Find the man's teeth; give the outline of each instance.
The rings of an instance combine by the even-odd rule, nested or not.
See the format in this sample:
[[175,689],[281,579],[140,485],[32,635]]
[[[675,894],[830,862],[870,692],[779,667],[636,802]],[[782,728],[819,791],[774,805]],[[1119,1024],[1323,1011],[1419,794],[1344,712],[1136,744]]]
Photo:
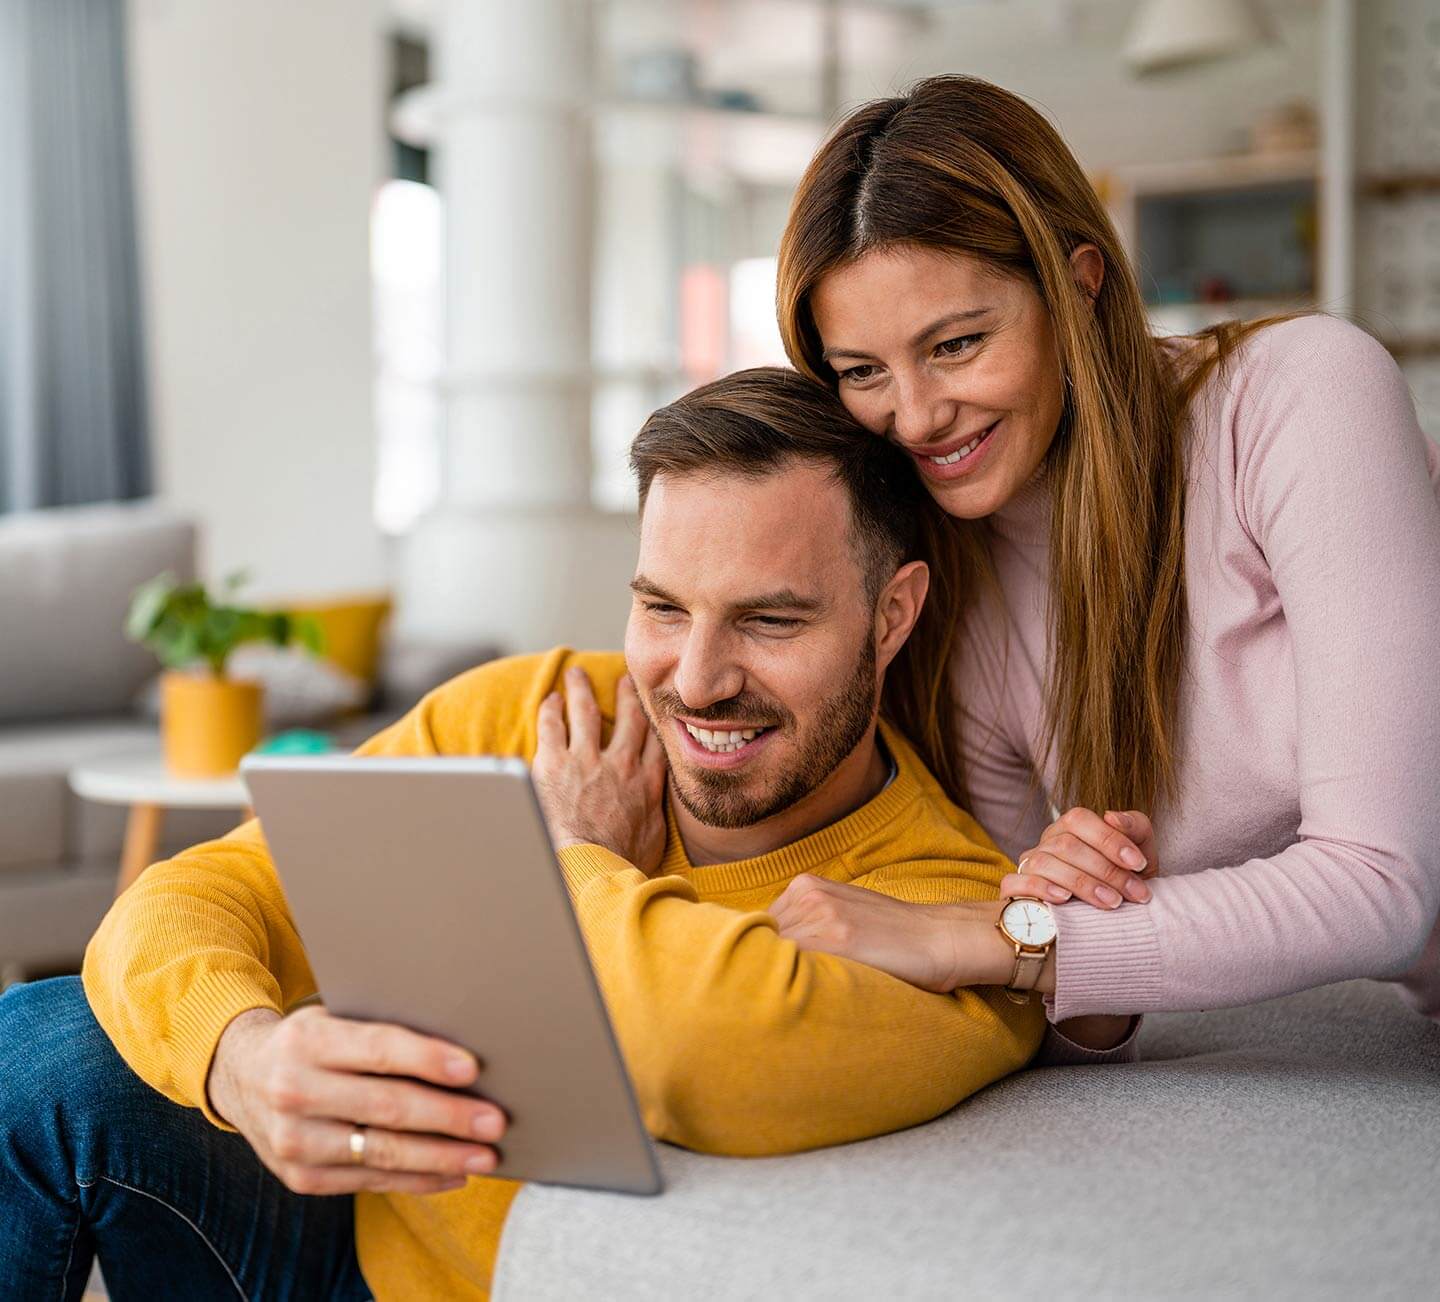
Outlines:
[[711,730],[695,727],[685,722],[687,731],[708,750],[714,753],[728,753],[736,750],[755,738],[764,729],[722,730]]
[[943,466],[957,463],[970,455],[989,431],[987,429],[976,436],[968,443],[954,452],[942,457],[928,457],[932,464]]

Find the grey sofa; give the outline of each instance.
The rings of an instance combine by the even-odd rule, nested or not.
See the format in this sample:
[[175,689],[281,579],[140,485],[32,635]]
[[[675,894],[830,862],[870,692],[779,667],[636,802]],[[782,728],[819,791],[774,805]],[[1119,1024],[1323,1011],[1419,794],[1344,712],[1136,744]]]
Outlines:
[[[130,594],[138,583],[165,570],[189,578],[195,567],[195,530],[191,524],[163,508],[147,503],[61,509],[0,518],[0,978],[74,965],[113,896],[126,810],[82,801],[68,790],[67,773],[75,763],[156,743],[156,727],[132,713],[133,697],[157,668],[153,655],[123,638],[122,628]],[[171,850],[215,834],[234,822],[234,814],[194,811],[167,817],[165,844]]]
[[[127,810],[81,800],[68,789],[67,774],[76,763],[158,744],[157,727],[133,710],[137,694],[158,669],[151,652],[126,640],[122,631],[131,593],[137,584],[165,570],[187,578],[196,572],[195,525],[160,504],[147,502],[49,510],[0,518],[0,986],[21,976],[75,968],[94,929],[112,900]],[[495,653],[483,647],[392,644],[382,672],[383,708],[333,729],[342,744],[354,744],[386,724],[431,686]],[[235,811],[169,811],[161,848],[166,854],[223,833],[236,823]]]
[[1417,1015],[1383,984],[1355,981],[1235,1011],[1151,1016],[1142,1031],[1140,1064],[1036,1069],[1005,1080],[928,1126],[854,1145],[779,1159],[721,1160],[663,1148],[667,1193],[650,1199],[526,1185],[513,1206],[503,1235],[494,1295],[498,1302],[591,1299],[924,1299],[1410,1299],[1440,1294],[1440,1026]]

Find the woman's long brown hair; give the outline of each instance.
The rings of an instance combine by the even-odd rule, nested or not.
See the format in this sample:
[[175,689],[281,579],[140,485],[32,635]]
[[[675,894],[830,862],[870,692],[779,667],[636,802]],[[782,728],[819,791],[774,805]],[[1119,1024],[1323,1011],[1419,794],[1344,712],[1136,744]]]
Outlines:
[[[1055,128],[1023,99],[979,78],[944,76],[923,80],[906,95],[865,104],[835,130],[812,160],[795,195],[779,252],[778,316],[788,356],[798,369],[834,388],[808,302],[821,277],[875,249],[908,244],[968,255],[1036,287],[1052,318],[1066,402],[1049,454],[1047,479],[1052,495],[1049,674],[1045,742],[1057,752],[1057,802],[1100,809],[1153,808],[1177,786],[1175,720],[1185,633],[1184,536],[1186,407],[1201,381],[1249,329],[1217,331],[1211,347],[1185,351],[1203,362],[1182,367],[1151,334],[1134,274],[1098,196]],[[956,632],[991,582],[984,528],[976,522],[949,521],[951,537],[931,544],[953,558],[931,588],[948,633],[911,646],[890,673],[886,706],[951,792],[964,799],[964,777],[952,709],[950,664]],[[1093,305],[1077,286],[1068,258],[1081,244],[1094,244],[1104,259],[1104,282]]]

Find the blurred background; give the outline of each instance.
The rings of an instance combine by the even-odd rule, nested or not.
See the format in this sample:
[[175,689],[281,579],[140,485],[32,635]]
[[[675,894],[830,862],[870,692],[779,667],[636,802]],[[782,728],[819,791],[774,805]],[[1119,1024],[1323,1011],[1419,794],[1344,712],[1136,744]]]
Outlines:
[[636,530],[624,448],[649,410],[696,383],[738,366],[783,361],[772,307],[776,245],[795,181],[827,129],[848,107],[937,71],[977,73],[1029,97],[1059,125],[1112,211],[1139,266],[1158,330],[1314,304],[1360,321],[1385,341],[1405,369],[1427,429],[1440,435],[1440,0],[304,0],[0,0],[0,510],[14,514],[151,495],[198,525],[203,576],[250,570],[255,594],[290,600],[382,591],[394,596],[396,636],[521,650],[565,642],[617,645]]

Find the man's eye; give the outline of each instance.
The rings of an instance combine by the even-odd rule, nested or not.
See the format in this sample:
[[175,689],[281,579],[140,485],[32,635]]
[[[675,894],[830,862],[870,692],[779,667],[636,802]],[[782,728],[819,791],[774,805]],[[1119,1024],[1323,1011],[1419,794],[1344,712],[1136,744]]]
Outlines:
[[862,382],[873,377],[879,368],[871,364],[864,364],[838,371],[837,378],[840,382]]
[[646,601],[643,605],[648,613],[664,616],[674,615],[682,613],[678,607],[668,603]]
[[947,340],[937,345],[936,351],[943,356],[957,356],[969,351],[984,338],[983,334],[975,334]]
[[802,621],[792,618],[765,616],[755,616],[752,620],[753,624],[759,625],[768,631],[787,631],[795,629],[801,625]]

